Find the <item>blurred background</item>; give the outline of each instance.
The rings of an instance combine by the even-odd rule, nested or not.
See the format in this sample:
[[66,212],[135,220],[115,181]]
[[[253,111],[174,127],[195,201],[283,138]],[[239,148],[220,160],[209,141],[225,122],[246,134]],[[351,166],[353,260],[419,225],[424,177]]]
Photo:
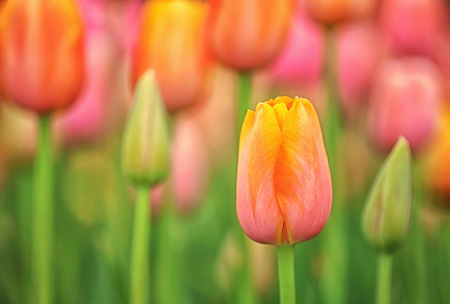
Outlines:
[[[413,147],[414,209],[410,235],[394,259],[392,283],[392,303],[450,303],[450,135],[450,5],[444,0],[361,0],[309,1],[215,0],[207,1],[173,0],[77,0],[84,27],[84,77],[82,89],[73,105],[54,113],[52,123],[55,152],[55,210],[54,281],[55,303],[127,303],[129,292],[129,266],[134,200],[134,192],[126,183],[120,169],[120,141],[137,77],[149,67],[154,68],[171,118],[172,135],[171,171],[169,180],[151,190],[151,303],[237,303],[240,270],[247,261],[234,228],[237,224],[235,200],[238,74],[250,75],[251,108],[271,98],[284,95],[308,98],[315,106],[322,124],[326,121],[330,95],[338,101],[337,114],[341,120],[337,149],[333,150],[337,170],[333,173],[334,201],[330,221],[318,237],[296,246],[296,286],[298,303],[374,303],[377,254],[364,239],[361,230],[361,212],[374,176],[399,135],[404,135]],[[30,278],[31,217],[33,168],[37,139],[37,115],[4,97],[0,104],[0,304],[32,303],[32,286]],[[257,303],[278,303],[278,286],[275,247],[247,241]]]

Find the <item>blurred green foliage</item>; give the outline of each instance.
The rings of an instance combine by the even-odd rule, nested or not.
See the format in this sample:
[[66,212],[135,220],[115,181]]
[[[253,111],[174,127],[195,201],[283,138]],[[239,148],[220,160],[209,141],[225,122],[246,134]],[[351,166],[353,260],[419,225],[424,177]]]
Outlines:
[[[93,147],[61,152],[56,164],[55,181],[56,199],[55,282],[57,303],[128,303],[129,262],[133,197],[120,172],[117,154]],[[232,193],[233,168],[217,168],[211,179],[211,186],[204,203],[190,214],[178,215],[168,200],[163,210],[152,219],[151,286],[152,303],[160,303],[160,297],[170,299],[169,303],[233,303],[233,291],[240,279],[233,276],[233,267],[226,268],[231,279],[228,288],[221,283],[224,272],[219,272],[220,258],[231,226],[235,224],[235,200]],[[414,217],[411,232],[404,245],[394,257],[392,303],[447,303],[450,298],[450,226],[446,215],[435,214],[428,220],[422,221],[426,216],[423,191],[416,188]],[[30,164],[11,170],[1,190],[0,215],[0,304],[32,303],[32,291],[30,281],[30,216],[32,173]],[[368,189],[366,184],[365,189],[343,205],[348,259],[347,303],[374,303],[377,254],[364,239],[361,230],[361,213]],[[323,250],[325,237],[335,237],[333,227],[328,227],[316,239],[295,246],[297,299],[299,303],[326,303],[320,283],[333,251]],[[258,293],[260,303],[278,303],[278,294],[275,259],[259,266],[273,270],[273,282]],[[166,274],[162,269],[170,269]]]

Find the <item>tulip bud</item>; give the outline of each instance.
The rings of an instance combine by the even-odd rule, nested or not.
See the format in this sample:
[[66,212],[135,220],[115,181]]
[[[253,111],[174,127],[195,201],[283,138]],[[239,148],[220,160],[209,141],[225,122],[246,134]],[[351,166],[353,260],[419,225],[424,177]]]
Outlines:
[[280,97],[257,105],[256,112],[248,111],[243,124],[240,140],[237,185],[237,212],[240,223],[245,233],[256,242],[277,245],[288,244],[292,245],[315,237],[322,229],[327,221],[331,209],[332,197],[331,180],[327,156],[323,141],[321,128],[315,109],[307,99],[299,98]]
[[410,225],[412,213],[412,187],[411,164],[411,155],[409,145],[405,138],[401,137],[385,161],[374,181],[363,212],[362,223],[362,228],[365,236],[369,243],[378,251],[382,253],[394,253],[401,245],[404,241],[408,233]]
[[83,83],[84,68],[83,31],[82,20],[76,2],[72,0],[39,0],[10,0],[6,4],[0,16],[0,89],[5,96],[22,106],[40,113],[45,113],[66,107],[74,102],[80,91]]
[[242,0],[238,1],[234,0],[213,0],[211,4],[209,32],[209,40],[212,51],[219,60],[232,68],[243,71],[253,69],[261,66],[272,60],[282,47],[288,33],[293,10],[293,0]]
[[201,1],[191,1],[187,0],[177,1],[170,1],[160,0],[158,1],[148,1],[143,7],[133,62],[133,82],[135,83],[141,74],[150,68],[154,69],[168,110],[173,111],[191,105],[200,99],[208,74],[211,60],[206,48],[205,31],[208,3]]
[[127,180],[132,184],[139,184],[147,186],[151,186],[163,180],[167,177],[169,169],[169,124],[168,119],[156,80],[154,71],[149,70],[140,77],[136,86],[133,99],[133,106],[127,120],[124,131],[122,145],[122,153],[121,157],[122,169]]

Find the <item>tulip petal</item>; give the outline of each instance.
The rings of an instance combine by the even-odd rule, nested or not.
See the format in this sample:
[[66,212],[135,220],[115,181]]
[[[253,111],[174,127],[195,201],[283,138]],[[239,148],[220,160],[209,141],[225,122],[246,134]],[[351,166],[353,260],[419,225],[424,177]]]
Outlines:
[[254,111],[250,110],[248,110],[246,115],[244,119],[243,125],[241,130],[239,146],[239,153],[244,145],[254,125],[256,115]]
[[297,99],[286,115],[282,132],[282,143],[275,168],[274,179],[274,186],[279,205],[285,221],[285,227],[288,239],[283,239],[283,242],[293,244],[313,238],[319,233],[327,221],[331,207],[331,182],[327,159],[317,116],[309,101],[302,99]]
[[260,104],[257,108],[253,129],[239,156],[237,190],[237,211],[239,220],[242,227],[246,234],[252,239],[260,243],[281,244],[281,231],[280,227],[283,227],[283,219],[277,198],[275,195],[273,182],[275,165],[282,141],[281,133],[275,113],[270,105],[266,104]]
[[286,105],[283,103],[279,103],[274,106],[273,109],[277,117],[280,129],[284,128],[283,127],[285,117],[288,111]]

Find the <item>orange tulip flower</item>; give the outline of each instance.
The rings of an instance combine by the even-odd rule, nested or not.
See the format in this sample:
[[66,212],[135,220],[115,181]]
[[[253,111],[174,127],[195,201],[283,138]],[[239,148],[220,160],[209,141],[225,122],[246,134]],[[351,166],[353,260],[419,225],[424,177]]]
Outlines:
[[256,112],[248,111],[243,124],[240,140],[237,185],[237,212],[240,223],[245,233],[253,240],[262,243],[277,245],[288,244],[292,245],[313,238],[322,230],[329,216],[332,200],[332,192],[330,172],[319,121],[313,105],[307,99],[299,98],[280,97],[257,105]]
[[429,185],[439,196],[443,196],[447,205],[446,207],[450,208],[450,107],[446,105],[441,107],[436,133],[432,142],[426,154],[425,161],[426,180]]
[[216,0],[212,0],[209,29],[209,35],[210,45],[215,55],[219,60],[235,69],[242,71],[253,69],[261,66],[273,59],[280,50],[287,37],[294,11],[293,7],[294,5],[292,0]]
[[189,105],[197,101],[202,93],[207,76],[208,69],[211,60],[208,54],[204,37],[208,3],[200,1],[176,0],[172,1],[159,0],[155,1],[148,1],[143,8],[134,57],[132,79],[134,84],[141,74],[150,68],[154,69],[159,83],[166,106],[169,111],[178,109]]
[[373,10],[374,4],[374,0],[307,0],[306,2],[310,13],[316,20],[326,24],[330,24],[345,21],[353,17],[367,14]]
[[45,113],[68,106],[76,100],[83,84],[84,68],[83,30],[82,19],[75,1],[71,0],[9,0],[4,7],[0,19],[0,89],[5,96],[22,106],[40,113]]

